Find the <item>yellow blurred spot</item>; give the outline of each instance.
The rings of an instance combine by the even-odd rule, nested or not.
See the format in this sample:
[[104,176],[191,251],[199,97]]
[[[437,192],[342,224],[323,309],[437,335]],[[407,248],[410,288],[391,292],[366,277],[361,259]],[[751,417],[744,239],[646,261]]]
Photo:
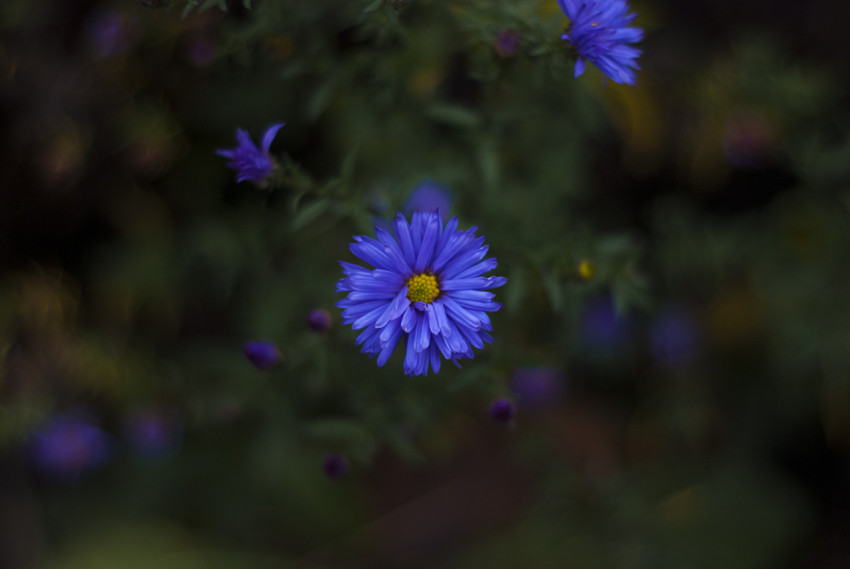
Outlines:
[[564,15],[557,2],[549,0],[538,0],[537,7],[537,13],[544,18],[548,18],[557,15],[559,15],[565,18],[566,16]]
[[577,270],[581,278],[586,281],[590,280],[594,277],[596,270],[595,266],[589,261],[585,259],[580,262],[577,267]]

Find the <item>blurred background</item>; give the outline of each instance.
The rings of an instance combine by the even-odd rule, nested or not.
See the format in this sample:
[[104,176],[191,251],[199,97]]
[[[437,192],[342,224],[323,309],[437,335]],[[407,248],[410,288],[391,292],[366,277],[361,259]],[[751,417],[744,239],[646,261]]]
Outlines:
[[[634,0],[635,25],[646,31],[636,87],[617,85],[591,68],[579,79],[560,36],[568,23],[555,0],[244,0],[4,0],[0,13],[0,567],[14,569],[487,567],[492,568],[842,568],[850,566],[850,115],[848,89],[850,7],[825,0],[806,3]],[[462,366],[424,377],[404,377],[401,350],[381,369],[355,346],[356,332],[340,325],[338,260],[355,261],[347,243],[396,214],[434,206],[485,236],[509,284],[495,292],[504,309],[493,315],[495,341]],[[270,184],[239,183],[216,150],[235,147],[237,127],[259,142],[269,124],[287,122],[270,148],[282,175]]]

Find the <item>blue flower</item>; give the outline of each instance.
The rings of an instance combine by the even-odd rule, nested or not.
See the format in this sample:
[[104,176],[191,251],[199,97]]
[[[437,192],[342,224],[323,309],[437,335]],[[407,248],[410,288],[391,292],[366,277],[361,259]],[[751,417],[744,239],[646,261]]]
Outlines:
[[43,473],[53,478],[72,481],[93,470],[105,462],[109,454],[108,436],[84,417],[82,412],[74,412],[54,417],[51,421],[32,433],[30,444],[30,456],[35,466]]
[[248,180],[260,184],[266,182],[275,166],[269,153],[269,149],[279,129],[283,127],[285,123],[277,123],[270,126],[266,131],[263,136],[261,149],[256,146],[246,131],[241,129],[236,130],[237,147],[230,149],[220,149],[216,151],[217,154],[229,159],[227,166],[237,171],[237,182]]
[[570,21],[569,29],[562,35],[562,40],[567,40],[575,51],[578,57],[575,67],[575,77],[581,76],[585,69],[586,61],[590,61],[615,83],[634,85],[636,80],[633,69],[641,69],[635,59],[643,52],[628,45],[640,41],[643,37],[643,32],[640,28],[628,27],[637,14],[628,14],[628,4],[623,0],[558,0],[560,6]]
[[375,267],[371,270],[355,264],[341,262],[346,277],[337,283],[337,291],[349,294],[336,305],[343,309],[343,322],[362,332],[357,339],[364,353],[377,356],[378,365],[383,366],[400,341],[407,345],[403,371],[409,375],[426,375],[430,364],[435,373],[439,371],[442,357],[456,363],[461,359],[474,357],[473,348],[482,348],[485,342],[492,342],[492,327],[487,313],[499,310],[501,305],[492,301],[494,294],[484,290],[504,286],[505,277],[481,276],[497,268],[496,258],[484,258],[488,250],[483,237],[475,237],[475,227],[465,231],[457,231],[458,219],[453,217],[444,227],[438,212],[413,212],[410,224],[400,212],[394,221],[395,237],[376,226],[377,240],[362,236],[355,237],[350,249],[356,256]]

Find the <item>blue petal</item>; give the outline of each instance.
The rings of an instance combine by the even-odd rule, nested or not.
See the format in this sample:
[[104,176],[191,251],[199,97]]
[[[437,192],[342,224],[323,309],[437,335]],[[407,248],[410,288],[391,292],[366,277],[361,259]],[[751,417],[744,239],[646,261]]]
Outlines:
[[585,60],[581,58],[580,58],[576,61],[575,68],[574,77],[578,77],[582,75],[584,73],[585,69]]
[[262,150],[267,154],[271,145],[277,133],[286,123],[275,123],[268,128],[265,133],[263,137],[262,144]]

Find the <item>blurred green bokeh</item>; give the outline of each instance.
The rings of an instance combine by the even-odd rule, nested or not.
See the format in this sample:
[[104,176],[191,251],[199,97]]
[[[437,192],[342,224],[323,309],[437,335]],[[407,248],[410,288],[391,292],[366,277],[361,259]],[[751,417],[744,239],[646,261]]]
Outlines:
[[[346,567],[713,568],[840,567],[850,564],[850,148],[845,20],[849,9],[818,0],[801,15],[793,6],[759,1],[735,9],[716,1],[631,3],[646,34],[637,86],[614,85],[593,68],[575,80],[571,56],[559,38],[568,23],[555,0],[356,1],[6,0],[0,7],[0,217],[0,528],[0,567],[18,569]],[[426,377],[404,377],[401,349],[380,369],[354,345],[357,334],[341,324],[335,288],[351,237],[388,222],[423,182],[446,187],[462,229],[477,225],[509,283],[496,294],[504,309],[493,315],[494,342],[464,364]],[[37,459],[34,443],[56,417],[82,417],[102,435],[108,457],[75,476],[58,476]],[[234,147],[237,127],[259,140],[269,124],[286,121],[271,148],[280,169],[271,188],[239,183],[215,150]],[[283,359],[272,371],[257,370],[241,352],[247,340],[273,341]],[[518,415],[507,426],[490,420],[487,405],[498,396],[516,400]],[[338,479],[325,474],[322,461],[333,452],[345,456],[349,470]],[[332,313],[330,331],[311,330],[307,319],[314,308]],[[498,46],[507,31],[519,38],[515,53]]]

